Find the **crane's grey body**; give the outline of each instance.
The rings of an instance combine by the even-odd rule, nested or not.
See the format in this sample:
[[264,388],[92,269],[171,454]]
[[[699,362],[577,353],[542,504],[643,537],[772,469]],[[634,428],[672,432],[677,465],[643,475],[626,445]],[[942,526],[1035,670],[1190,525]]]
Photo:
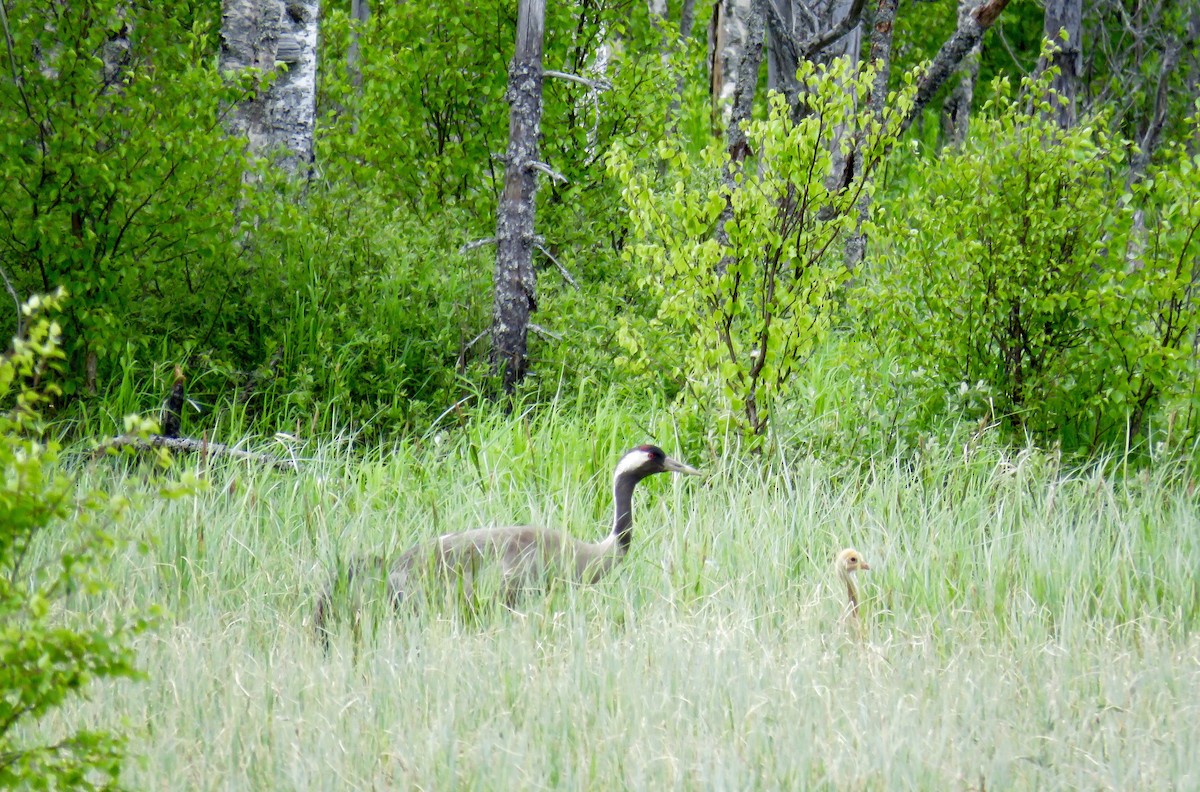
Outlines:
[[[380,556],[352,564],[345,574],[346,587],[359,591],[368,588],[386,591],[387,600],[397,608],[419,596],[435,594],[439,583],[455,582],[454,591],[469,602],[494,596],[511,606],[522,592],[542,588],[558,580],[574,583],[595,583],[611,570],[627,554],[632,536],[632,492],[641,479],[659,472],[677,472],[699,476],[700,471],[671,459],[655,446],[640,446],[624,454],[614,473],[614,519],[612,531],[600,542],[581,541],[559,530],[527,525],[477,529],[447,534],[407,550],[390,565]],[[318,599],[314,616],[316,631],[327,645],[329,639],[328,624],[337,580]]]

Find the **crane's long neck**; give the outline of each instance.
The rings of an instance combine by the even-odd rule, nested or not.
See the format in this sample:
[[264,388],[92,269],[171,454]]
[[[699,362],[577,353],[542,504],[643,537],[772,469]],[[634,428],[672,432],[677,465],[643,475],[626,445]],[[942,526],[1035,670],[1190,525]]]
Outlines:
[[614,477],[614,521],[612,535],[615,539],[618,553],[623,554],[628,550],[632,539],[632,494],[640,478],[629,474],[625,474]]
[[857,618],[859,603],[857,591],[850,572],[844,569],[839,569],[839,575],[846,586],[849,603],[850,613]]
[[614,477],[614,518],[613,529],[605,539],[598,543],[581,545],[577,559],[577,574],[582,581],[596,582],[615,566],[628,551],[632,536],[632,493],[640,477],[626,473]]

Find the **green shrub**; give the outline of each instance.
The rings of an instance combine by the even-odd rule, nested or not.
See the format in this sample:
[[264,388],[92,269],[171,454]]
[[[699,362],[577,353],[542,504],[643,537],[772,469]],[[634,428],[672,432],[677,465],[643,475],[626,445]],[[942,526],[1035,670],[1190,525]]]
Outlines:
[[219,21],[212,6],[133,4],[119,0],[86,0],[75,3],[8,3],[3,59],[8,77],[0,82],[0,215],[0,239],[4,265],[19,295],[45,293],[63,286],[73,295],[63,319],[68,341],[61,384],[66,398],[111,379],[124,355],[143,356],[163,339],[201,341],[220,349],[230,341],[221,314],[228,293],[242,289],[246,276],[240,256],[236,211],[244,203],[242,142],[227,137],[220,123],[222,109],[241,95],[245,85],[221,77],[214,57],[217,38],[209,26]]
[[[902,96],[890,96],[888,117],[881,122],[857,107],[854,97],[868,93],[874,74],[840,62],[831,69],[808,66],[798,76],[808,87],[806,112],[798,123],[781,95],[771,95],[767,119],[748,124],[747,137],[756,157],[737,170],[733,186],[721,180],[721,172],[729,167],[729,153],[713,146],[699,163],[667,142],[657,150],[665,171],[660,175],[657,162],[639,165],[621,149],[614,154],[611,165],[623,180],[633,228],[633,243],[626,249],[630,266],[645,273],[640,283],[656,306],[656,315],[644,322],[630,316],[620,336],[620,362],[636,374],[671,380],[692,409],[752,440],[765,435],[774,406],[789,397],[803,367],[832,324],[836,293],[848,277],[841,245],[858,223],[860,198],[871,190],[870,174],[895,140],[897,116],[909,100]],[[853,137],[858,144],[859,166],[846,186],[830,187],[833,145],[848,148]],[[727,204],[732,213],[724,228],[728,243],[719,242],[714,230]],[[851,131],[839,139],[834,132],[842,127]]]
[[262,230],[258,255],[274,263],[275,281],[260,284],[251,309],[259,319],[264,353],[275,358],[273,365],[261,372],[249,404],[265,434],[285,429],[310,434],[314,428],[352,429],[363,437],[418,430],[463,396],[463,373],[475,374],[473,364],[485,357],[486,347],[478,335],[490,323],[491,273],[487,249],[460,254],[460,213],[449,211],[433,221],[387,207],[373,190],[349,195],[344,188],[312,189],[304,206],[283,229]]
[[1192,346],[1197,324],[1192,288],[1196,273],[1195,167],[1178,156],[1168,176],[1137,192],[1153,225],[1145,249],[1131,229],[1136,201],[1124,191],[1124,143],[1107,134],[1102,118],[1063,131],[1050,119],[1044,84],[1026,80],[1020,97],[1007,98],[1002,91],[972,122],[972,138],[962,150],[923,164],[887,212],[877,270],[861,282],[857,305],[866,323],[861,371],[877,400],[886,400],[900,430],[922,431],[948,415],[987,422],[998,418],[1012,435],[1086,452],[1145,432],[1145,419],[1165,390],[1193,389],[1196,375]]

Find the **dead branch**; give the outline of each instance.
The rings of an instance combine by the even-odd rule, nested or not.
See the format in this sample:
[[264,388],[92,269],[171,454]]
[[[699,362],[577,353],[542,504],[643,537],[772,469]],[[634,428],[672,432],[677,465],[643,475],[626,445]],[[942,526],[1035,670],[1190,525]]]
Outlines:
[[543,70],[543,76],[571,81],[585,86],[594,92],[600,92],[610,90],[612,86],[607,80],[594,80],[568,73],[550,70]]
[[464,254],[472,250],[490,245],[494,245],[496,242],[496,237],[487,237],[489,238],[480,239],[464,244],[458,251],[459,255]]
[[968,14],[962,15],[955,33],[945,42],[919,81],[913,106],[902,122],[901,132],[905,131],[922,111],[936,92],[953,73],[963,59],[982,39],[985,34],[1008,4],[1010,0],[987,0]]
[[549,338],[558,341],[562,341],[563,337],[562,335],[549,330],[535,323],[529,323],[528,326],[530,330],[541,336]]
[[541,240],[535,240],[534,244],[535,248],[548,258],[558,269],[566,281],[577,290],[580,290],[580,286],[567,269],[550,253]]
[[145,438],[123,434],[96,447],[96,453],[102,453],[110,449],[130,448],[136,451],[149,451],[159,448],[166,448],[173,451],[200,454],[204,457],[215,456],[227,456],[237,459],[271,466],[279,469],[296,471],[299,466],[297,460],[280,458],[266,453],[246,451],[223,444],[183,437],[167,437],[160,435],[150,435]]
[[525,165],[532,169],[545,173],[554,180],[560,183],[568,183],[567,178],[560,173],[554,170],[544,163],[537,161],[529,161]]

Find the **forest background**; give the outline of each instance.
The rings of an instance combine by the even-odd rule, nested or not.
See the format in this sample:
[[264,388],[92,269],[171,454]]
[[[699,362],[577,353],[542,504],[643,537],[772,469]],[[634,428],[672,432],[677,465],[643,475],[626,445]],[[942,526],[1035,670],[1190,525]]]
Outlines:
[[[248,18],[258,28],[258,51],[223,29],[220,3],[189,3],[164,12],[116,2],[48,10],[18,3],[7,15],[8,77],[4,83],[3,272],[15,309],[1,318],[6,335],[20,332],[19,304],[63,286],[65,351],[56,416],[97,435],[120,430],[120,415],[157,409],[179,364],[188,376],[188,431],[231,435],[346,431],[363,440],[422,434],[507,389],[534,404],[564,393],[622,393],[678,411],[689,449],[730,432],[850,456],[911,448],[961,419],[996,425],[1010,438],[1087,454],[1160,436],[1185,446],[1195,438],[1196,16],[1187,4],[1069,6],[828,3],[817,7],[749,3],[668,9],[634,3],[555,5],[545,11],[543,104],[531,175],[541,179],[521,273],[497,270],[497,217],[509,144],[507,92],[518,8],[508,4],[321,8],[306,5],[226,4],[226,28]],[[514,280],[531,307],[528,348],[509,366],[493,348],[497,290]],[[812,403],[808,382],[839,377],[839,404]],[[1057,55],[1042,55],[1043,34],[1059,29]]]

